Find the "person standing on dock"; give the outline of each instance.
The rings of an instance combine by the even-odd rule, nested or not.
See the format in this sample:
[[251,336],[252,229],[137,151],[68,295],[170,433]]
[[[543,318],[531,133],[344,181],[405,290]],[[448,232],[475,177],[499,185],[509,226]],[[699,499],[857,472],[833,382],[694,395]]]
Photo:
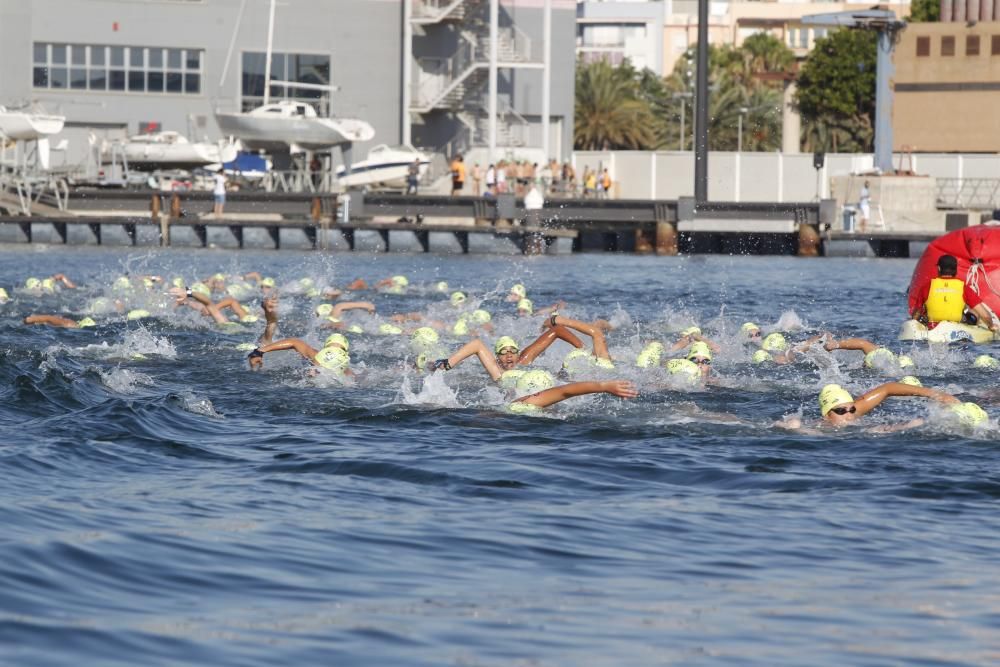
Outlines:
[[472,171],[473,185],[473,192],[474,196],[481,196],[482,192],[483,171],[478,161],[474,166]]
[[418,190],[420,162],[419,158],[413,161],[408,168],[407,177],[407,189],[406,193],[409,195],[416,195]]
[[463,159],[463,155],[459,154],[454,159],[451,164],[452,184],[452,196],[459,195],[464,188],[464,184],[466,175],[466,170]]
[[486,189],[486,194],[496,196],[496,179],[497,171],[495,165],[491,163],[487,168],[485,177]]
[[213,214],[217,217],[221,217],[223,214],[226,196],[226,190],[227,180],[225,174],[224,169],[220,168],[214,176],[214,186],[213,191],[214,201]]
[[860,192],[859,199],[860,223],[860,229],[862,232],[866,231],[868,221],[870,217],[870,202],[871,196],[869,186],[870,188],[870,182],[865,180]]

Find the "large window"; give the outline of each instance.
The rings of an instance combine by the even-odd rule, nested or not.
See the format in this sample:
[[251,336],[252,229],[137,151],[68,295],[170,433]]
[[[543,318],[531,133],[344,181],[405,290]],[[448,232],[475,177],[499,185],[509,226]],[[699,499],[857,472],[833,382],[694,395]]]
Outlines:
[[[271,81],[282,81],[318,85],[330,85],[330,57],[326,55],[279,53],[271,53]],[[244,52],[242,56],[242,110],[248,111],[262,105],[264,96],[266,55],[264,52]],[[329,93],[323,90],[271,84],[269,94],[270,100],[292,100],[312,104],[320,116],[327,116],[329,109]]]
[[33,46],[33,86],[37,88],[124,92],[133,93],[200,94],[203,66],[203,50],[154,47],[140,47],[70,44],[35,42]]

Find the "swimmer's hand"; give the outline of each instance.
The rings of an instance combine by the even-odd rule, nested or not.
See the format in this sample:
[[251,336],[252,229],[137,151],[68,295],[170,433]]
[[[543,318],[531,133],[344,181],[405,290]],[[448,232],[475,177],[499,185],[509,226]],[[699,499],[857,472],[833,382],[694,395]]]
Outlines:
[[270,322],[273,317],[276,321],[278,306],[278,298],[276,294],[273,294],[261,300],[261,305],[266,317]]
[[619,380],[607,381],[601,383],[601,390],[607,393],[626,399],[636,398],[639,394],[635,384],[629,381]]
[[795,416],[787,416],[773,423],[773,427],[777,428],[781,428],[789,430],[798,430],[802,428],[802,419]]
[[594,327],[606,332],[614,330],[614,328],[608,320],[604,319],[596,319],[591,323]]
[[187,299],[187,290],[184,288],[176,287],[172,287],[168,290],[168,294],[174,297],[177,304],[183,304]]

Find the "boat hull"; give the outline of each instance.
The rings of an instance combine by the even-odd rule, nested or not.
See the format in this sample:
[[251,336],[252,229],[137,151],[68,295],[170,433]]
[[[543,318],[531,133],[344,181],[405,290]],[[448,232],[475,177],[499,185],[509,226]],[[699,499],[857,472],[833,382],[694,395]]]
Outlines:
[[39,114],[32,114],[21,112],[6,112],[0,111],[0,134],[17,141],[28,141],[41,139],[61,132],[65,123],[65,117]]
[[997,335],[988,329],[979,326],[949,322],[942,322],[931,330],[919,322],[911,319],[904,322],[899,335],[899,341],[923,341],[934,343],[970,342],[979,344],[993,342],[1000,339]]
[[280,117],[268,118],[260,115],[217,113],[216,119],[223,134],[238,138],[245,147],[251,150],[321,150],[341,145],[370,140],[374,135],[374,130],[366,122],[353,119],[297,118]]
[[183,169],[188,170],[213,164],[220,164],[233,160],[237,151],[235,146],[220,147],[212,144],[194,143],[167,145],[134,143],[124,145],[123,153],[131,169],[139,171],[154,171],[164,169]]

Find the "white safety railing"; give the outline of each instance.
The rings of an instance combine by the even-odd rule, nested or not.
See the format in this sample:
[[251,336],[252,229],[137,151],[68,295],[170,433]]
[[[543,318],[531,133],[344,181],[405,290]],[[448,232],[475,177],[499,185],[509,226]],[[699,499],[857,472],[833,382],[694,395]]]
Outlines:
[[944,178],[938,177],[936,181],[937,192],[936,197],[938,206],[946,208],[958,208],[989,209],[1000,208],[1000,178]]

